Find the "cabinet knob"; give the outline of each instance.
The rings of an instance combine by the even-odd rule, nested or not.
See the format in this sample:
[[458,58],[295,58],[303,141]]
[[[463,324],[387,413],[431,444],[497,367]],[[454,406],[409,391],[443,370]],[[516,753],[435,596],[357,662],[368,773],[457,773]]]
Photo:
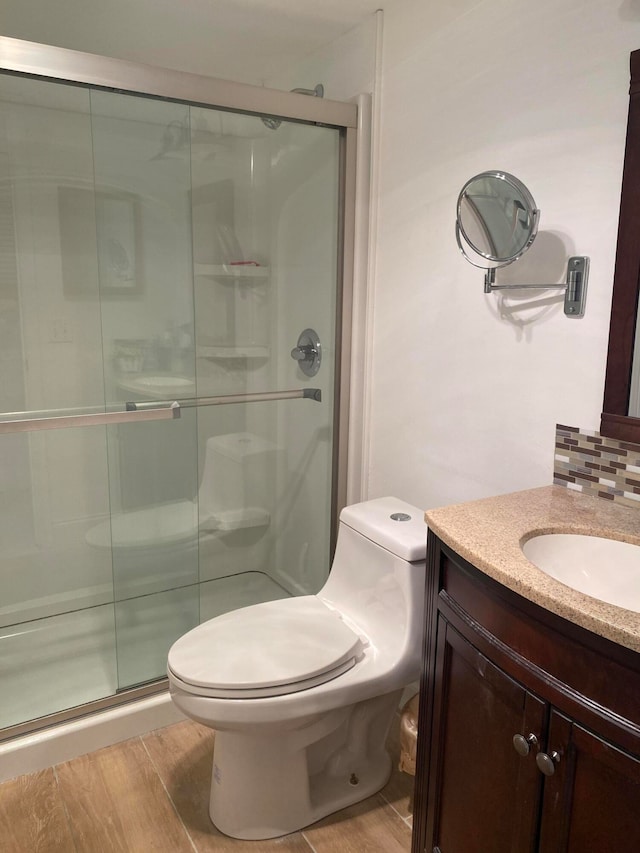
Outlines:
[[515,734],[512,739],[513,745],[516,751],[520,756],[525,757],[529,754],[531,746],[537,745],[538,739],[534,733],[529,733],[526,737],[521,734]]
[[553,775],[555,771],[555,765],[559,763],[560,759],[560,754],[556,751],[552,751],[550,755],[540,751],[536,756],[536,763],[538,768],[544,775],[549,776]]

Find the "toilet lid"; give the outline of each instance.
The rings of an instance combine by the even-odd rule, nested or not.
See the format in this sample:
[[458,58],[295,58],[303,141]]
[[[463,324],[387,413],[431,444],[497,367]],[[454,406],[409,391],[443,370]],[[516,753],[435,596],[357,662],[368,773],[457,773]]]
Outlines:
[[364,648],[362,640],[343,622],[339,613],[332,610],[315,596],[305,596],[261,603],[223,614],[195,628],[174,643],[168,655],[169,670],[185,684],[201,688],[209,695],[216,690],[225,691],[219,695],[235,696],[237,691],[241,695],[275,695],[284,693],[283,686],[304,682],[322,683],[354,665]]

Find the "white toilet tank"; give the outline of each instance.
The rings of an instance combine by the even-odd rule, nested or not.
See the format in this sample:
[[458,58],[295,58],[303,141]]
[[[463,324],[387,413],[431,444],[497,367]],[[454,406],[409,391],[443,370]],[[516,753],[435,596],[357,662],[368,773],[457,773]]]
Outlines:
[[427,527],[424,521],[424,511],[392,497],[385,497],[347,507],[341,512],[337,545],[330,575],[318,597],[337,609],[376,642],[396,647],[400,644],[410,648],[414,646],[419,657],[423,625]]
[[407,562],[418,562],[426,559],[426,524],[424,520],[424,511],[393,497],[385,497],[360,503],[344,508],[340,515],[340,524],[348,526]]

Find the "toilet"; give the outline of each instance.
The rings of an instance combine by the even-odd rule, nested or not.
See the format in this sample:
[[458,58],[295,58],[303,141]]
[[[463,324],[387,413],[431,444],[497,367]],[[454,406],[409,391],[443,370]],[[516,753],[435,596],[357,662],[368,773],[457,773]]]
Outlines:
[[329,814],[370,796],[384,786],[391,772],[391,760],[383,745],[404,688],[419,677],[424,609],[426,531],[422,511],[390,496],[347,507],[341,511],[336,551],[329,578],[319,593],[257,604],[227,613],[201,624],[176,641],[168,654],[168,675],[172,700],[185,715],[216,730],[210,800],[210,818],[221,832],[239,839],[267,839],[294,832]]

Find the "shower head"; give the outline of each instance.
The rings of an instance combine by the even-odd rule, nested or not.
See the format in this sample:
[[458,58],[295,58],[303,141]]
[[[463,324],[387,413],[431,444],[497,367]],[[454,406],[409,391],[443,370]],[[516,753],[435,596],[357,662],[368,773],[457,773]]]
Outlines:
[[[322,83],[318,83],[313,89],[299,88],[295,88],[289,91],[296,93],[310,96],[323,98],[324,94],[324,87]],[[261,120],[266,127],[272,130],[278,129],[282,123],[282,120],[268,117],[261,117]]]
[[299,88],[295,88],[290,91],[296,93],[322,98],[324,95],[324,88],[323,84],[319,83],[313,89]]
[[158,160],[177,156],[189,147],[190,133],[188,118],[181,120],[171,120],[164,130],[162,137],[160,151],[151,157],[150,160]]
[[272,130],[276,130],[280,126],[282,122],[278,119],[265,117],[261,117],[261,120],[266,127]]
[[148,159],[153,160],[162,160],[172,158],[183,158],[189,156],[199,159],[213,159],[216,155],[216,151],[224,144],[222,134],[210,130],[206,123],[206,119],[191,121],[191,117],[189,113],[181,120],[173,119],[163,130],[160,150]]

